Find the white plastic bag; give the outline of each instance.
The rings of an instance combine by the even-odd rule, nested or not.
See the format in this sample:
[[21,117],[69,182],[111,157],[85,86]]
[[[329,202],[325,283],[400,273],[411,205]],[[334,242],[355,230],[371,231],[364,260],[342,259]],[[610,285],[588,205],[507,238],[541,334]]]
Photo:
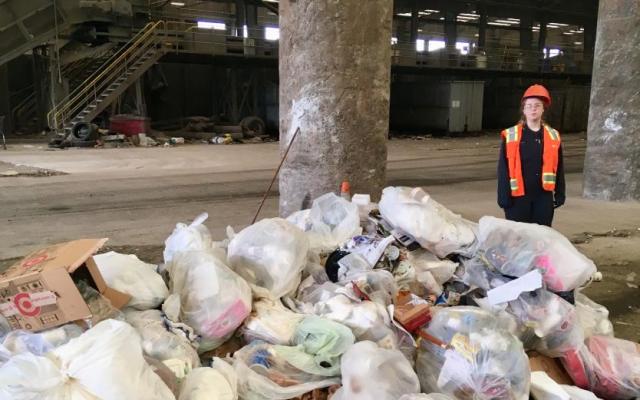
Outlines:
[[434,200],[420,188],[394,187],[386,187],[383,192],[379,205],[381,216],[395,228],[399,228],[414,237],[421,246],[442,258],[452,253],[471,256],[475,250],[477,225],[452,212]]
[[480,219],[479,226],[479,250],[486,261],[495,269],[505,275],[519,277],[535,269],[540,270],[548,289],[555,292],[560,292],[573,290],[585,284],[596,271],[596,266],[592,261],[578,251],[565,236],[551,228],[542,225],[517,222],[486,216]]
[[175,253],[171,262],[166,265],[170,280],[170,288],[171,294],[163,306],[163,309],[169,318],[175,321],[177,315],[179,320],[194,328],[197,333],[202,337],[198,351],[203,352],[216,348],[225,342],[242,323],[251,311],[251,289],[245,281],[230,269],[217,257],[207,252],[194,251]]
[[52,351],[45,358],[26,353],[15,356],[0,368],[0,399],[25,400],[122,400],[126,399],[147,400],[175,400],[174,396],[170,390],[151,369],[143,358],[139,335],[131,326],[124,322],[113,320],[105,320],[78,337]]
[[170,236],[165,241],[165,248],[163,254],[165,263],[170,262],[173,258],[174,254],[178,252],[191,251],[209,251],[212,247],[212,240],[211,235],[207,227],[203,224],[208,217],[208,213],[202,213],[196,217],[190,225],[182,223],[178,223]]
[[38,356],[42,356],[57,347],[82,334],[82,330],[78,325],[72,324],[68,324],[45,331],[37,333],[19,330],[9,332],[2,340],[2,346],[12,355],[28,352]]
[[298,312],[309,313],[324,317],[343,324],[350,328],[358,341],[367,340],[373,341],[386,348],[398,348],[398,339],[393,328],[392,318],[384,304],[372,301],[362,301],[356,297],[351,289],[343,287],[331,282],[326,282],[322,284],[311,286],[299,295],[297,301],[289,300]]
[[441,260],[427,250],[421,249],[407,253],[408,262],[414,267],[416,280],[422,284],[429,292],[438,296],[442,293],[443,289],[442,285],[451,279],[455,272],[459,264],[447,259]]
[[237,377],[233,367],[220,358],[214,358],[211,368],[197,368],[191,371],[183,382],[178,400],[238,400],[237,381]]
[[242,230],[231,240],[228,250],[228,260],[233,270],[250,283],[267,289],[273,297],[279,298],[296,290],[301,278],[301,273],[306,264],[308,248],[308,241],[304,233],[298,228],[285,220],[278,218],[264,219]]
[[381,348],[374,343],[369,341],[355,343],[342,357],[342,377],[343,387],[336,392],[333,400],[396,400],[404,394],[420,393],[420,384],[417,376],[410,363],[400,351]]
[[273,299],[263,298],[253,303],[253,310],[251,314],[245,321],[242,331],[246,341],[261,340],[271,344],[275,344],[286,345],[290,343],[294,335],[299,322],[304,318],[303,314],[296,313],[289,310],[283,306],[279,299]]
[[359,210],[357,205],[346,200],[332,193],[327,193],[315,199],[310,210],[304,210],[291,215],[288,220],[307,233],[310,243],[310,248],[316,251],[330,251],[335,249],[355,236],[361,233]]
[[158,360],[163,361],[173,359],[183,360],[189,371],[200,366],[200,360],[196,350],[186,336],[169,331],[166,326],[161,311],[157,310],[138,311],[130,310],[126,310],[125,315],[127,322],[133,326],[140,335],[142,339],[142,347],[146,355]]
[[97,265],[108,286],[131,296],[128,306],[140,310],[144,310],[157,307],[165,300],[168,295],[168,290],[162,278],[156,271],[156,265],[146,263],[140,260],[134,255],[127,255],[114,252],[110,252],[93,256],[93,258]]

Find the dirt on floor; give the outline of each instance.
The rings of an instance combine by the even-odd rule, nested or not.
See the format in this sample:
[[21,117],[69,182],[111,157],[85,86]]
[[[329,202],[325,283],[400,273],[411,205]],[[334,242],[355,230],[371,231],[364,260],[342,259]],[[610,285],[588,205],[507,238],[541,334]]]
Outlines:
[[5,178],[21,176],[38,177],[45,177],[59,175],[65,175],[65,173],[63,172],[47,169],[24,165],[15,164],[7,162],[0,161],[0,178]]
[[609,317],[613,323],[616,336],[640,343],[640,274],[640,229],[636,230],[612,231],[601,234],[586,234],[582,237],[575,240],[577,248],[595,262],[603,277],[602,282],[594,282],[583,292],[593,300],[607,307],[610,313]]

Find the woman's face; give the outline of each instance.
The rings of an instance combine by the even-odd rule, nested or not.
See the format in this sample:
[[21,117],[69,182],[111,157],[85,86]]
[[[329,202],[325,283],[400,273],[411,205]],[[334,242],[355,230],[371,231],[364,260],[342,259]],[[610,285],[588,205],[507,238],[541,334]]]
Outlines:
[[544,112],[544,105],[542,101],[536,98],[527,98],[523,105],[523,112],[527,120],[539,120],[542,116]]

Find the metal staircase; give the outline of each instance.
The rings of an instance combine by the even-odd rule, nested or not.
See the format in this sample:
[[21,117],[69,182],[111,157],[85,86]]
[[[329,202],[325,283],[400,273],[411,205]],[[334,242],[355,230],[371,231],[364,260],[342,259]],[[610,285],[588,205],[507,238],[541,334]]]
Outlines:
[[164,20],[148,24],[129,41],[110,57],[103,65],[59,103],[54,108],[47,116],[49,125],[52,129],[70,131],[74,125],[80,122],[90,122],[103,111],[150,68],[165,52],[168,48],[165,43],[166,33]]

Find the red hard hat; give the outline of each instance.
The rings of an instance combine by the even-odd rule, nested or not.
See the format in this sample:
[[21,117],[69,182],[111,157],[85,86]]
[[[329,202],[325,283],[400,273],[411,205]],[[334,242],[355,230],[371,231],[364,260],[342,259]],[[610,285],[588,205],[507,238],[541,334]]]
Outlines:
[[547,89],[543,86],[538,84],[534,84],[527,89],[522,97],[522,101],[528,98],[533,97],[540,98],[547,107],[551,105],[551,98],[549,93]]

